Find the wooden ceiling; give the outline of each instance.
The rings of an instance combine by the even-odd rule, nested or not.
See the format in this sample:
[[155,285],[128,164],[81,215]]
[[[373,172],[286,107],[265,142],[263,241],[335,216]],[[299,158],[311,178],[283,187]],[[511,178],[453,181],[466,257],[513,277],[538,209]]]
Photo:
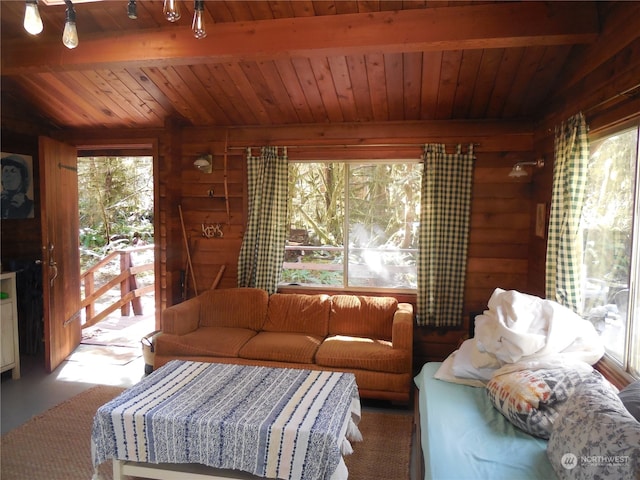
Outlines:
[[100,1],[76,4],[79,47],[70,51],[60,42],[66,6],[38,4],[45,30],[38,36],[30,36],[23,28],[24,2],[1,1],[2,93],[24,102],[58,128],[158,128],[176,116],[189,126],[268,126],[294,124],[466,119],[534,119],[544,112],[558,87],[571,81],[576,59],[585,46],[599,41],[603,10],[599,2],[515,2],[377,1],[205,1],[206,39],[196,40],[191,33],[192,2],[180,2],[183,17],[174,25],[163,18],[163,1],[137,1],[138,19],[127,18],[125,1]]

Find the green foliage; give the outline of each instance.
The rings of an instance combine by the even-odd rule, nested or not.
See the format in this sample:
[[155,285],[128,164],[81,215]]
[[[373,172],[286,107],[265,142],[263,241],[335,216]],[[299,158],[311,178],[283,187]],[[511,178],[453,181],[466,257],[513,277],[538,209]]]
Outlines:
[[140,242],[153,243],[153,170],[151,157],[79,157],[78,162],[81,261],[83,267],[115,249],[127,247]]

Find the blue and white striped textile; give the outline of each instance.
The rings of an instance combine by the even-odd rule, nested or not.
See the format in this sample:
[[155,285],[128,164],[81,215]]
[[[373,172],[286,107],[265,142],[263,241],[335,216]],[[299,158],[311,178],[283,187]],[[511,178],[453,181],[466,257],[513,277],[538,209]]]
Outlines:
[[362,440],[356,424],[360,421],[360,401],[354,374],[347,373],[193,362],[173,360],[98,409],[94,418],[92,434],[92,453],[94,467],[108,459],[153,463],[197,463],[217,468],[239,470],[261,477],[292,480],[339,479],[348,477],[342,454],[351,453],[349,440]]

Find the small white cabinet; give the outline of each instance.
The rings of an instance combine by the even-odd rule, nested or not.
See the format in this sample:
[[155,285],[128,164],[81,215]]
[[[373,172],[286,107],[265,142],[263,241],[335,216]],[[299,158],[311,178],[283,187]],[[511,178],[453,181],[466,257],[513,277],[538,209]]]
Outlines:
[[17,302],[15,272],[6,272],[0,274],[0,291],[2,294],[0,300],[0,346],[1,372],[12,370],[12,379],[20,379],[20,363],[19,344],[18,327]]

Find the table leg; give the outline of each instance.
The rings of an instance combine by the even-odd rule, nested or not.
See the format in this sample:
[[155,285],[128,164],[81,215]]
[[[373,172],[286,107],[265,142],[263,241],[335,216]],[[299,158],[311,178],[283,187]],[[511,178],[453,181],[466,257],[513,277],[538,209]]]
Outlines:
[[113,459],[113,480],[125,480],[126,477],[124,476],[122,471],[124,462],[120,460],[116,459]]

